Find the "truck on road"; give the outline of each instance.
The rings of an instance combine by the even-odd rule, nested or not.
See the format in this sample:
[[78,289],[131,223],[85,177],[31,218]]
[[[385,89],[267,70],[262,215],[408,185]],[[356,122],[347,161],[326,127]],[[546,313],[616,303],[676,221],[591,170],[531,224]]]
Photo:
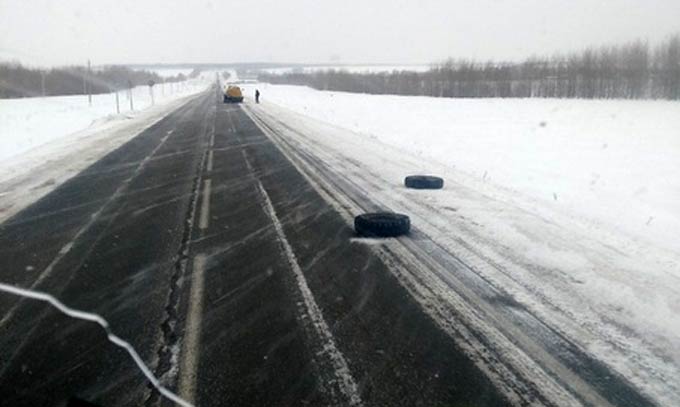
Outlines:
[[223,103],[241,103],[243,100],[243,96],[241,88],[237,86],[233,85],[226,85],[224,92],[224,96]]

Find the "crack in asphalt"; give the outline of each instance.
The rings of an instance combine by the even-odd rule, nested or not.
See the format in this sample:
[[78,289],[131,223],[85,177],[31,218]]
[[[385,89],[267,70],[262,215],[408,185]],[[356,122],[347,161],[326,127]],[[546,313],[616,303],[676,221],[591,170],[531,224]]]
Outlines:
[[[191,241],[195,220],[200,187],[203,177],[203,171],[210,146],[204,143],[204,149],[194,177],[181,240],[173,267],[173,272],[170,277],[170,288],[164,309],[167,316],[160,325],[161,339],[157,354],[158,361],[154,372],[161,382],[174,389],[177,384],[181,346],[181,339],[178,327],[180,300],[188,263]],[[144,404],[147,407],[159,405],[160,401],[159,394],[155,387],[150,387],[150,392]],[[207,126],[209,111],[204,118],[203,139],[209,133]],[[214,135],[214,125],[210,131]]]

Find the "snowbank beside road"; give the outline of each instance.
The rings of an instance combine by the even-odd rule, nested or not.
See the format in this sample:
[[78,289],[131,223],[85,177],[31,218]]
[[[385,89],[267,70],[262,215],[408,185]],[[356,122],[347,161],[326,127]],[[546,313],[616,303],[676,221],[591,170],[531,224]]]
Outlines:
[[357,132],[471,175],[507,190],[632,237],[680,253],[680,156],[680,103],[657,101],[609,101],[530,99],[452,99],[354,94],[337,92],[322,92],[303,87],[259,84],[264,103],[271,102],[307,116]]

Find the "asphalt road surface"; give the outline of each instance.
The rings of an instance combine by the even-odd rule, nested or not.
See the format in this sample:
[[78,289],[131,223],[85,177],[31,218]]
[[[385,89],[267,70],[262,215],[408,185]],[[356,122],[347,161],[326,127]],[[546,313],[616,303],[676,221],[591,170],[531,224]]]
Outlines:
[[[67,305],[104,316],[115,333],[132,344],[163,384],[198,406],[501,406],[515,402],[498,389],[452,336],[434,321],[389,269],[395,265],[364,242],[357,242],[348,221],[319,192],[319,188],[239,105],[224,104],[214,90],[200,95],[0,226],[1,282],[52,293]],[[44,304],[0,292],[0,404],[11,406],[65,405],[74,398],[103,406],[146,406],[173,405],[152,388],[126,352],[112,345],[98,325],[67,317]],[[624,383],[608,382],[611,394],[601,396],[613,404],[645,405],[649,403]],[[520,402],[549,403],[538,394],[525,390]],[[616,394],[622,394],[626,401],[619,404]]]

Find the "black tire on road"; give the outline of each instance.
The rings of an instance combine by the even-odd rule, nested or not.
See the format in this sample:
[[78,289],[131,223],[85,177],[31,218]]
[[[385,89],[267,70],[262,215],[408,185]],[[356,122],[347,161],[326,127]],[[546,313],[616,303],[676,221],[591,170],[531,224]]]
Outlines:
[[354,222],[355,230],[358,235],[364,237],[394,237],[410,233],[410,218],[406,215],[388,212],[380,212],[378,213],[369,213],[360,215],[355,217]]
[[439,189],[443,188],[444,181],[441,177],[422,175],[413,175],[406,177],[404,183],[407,188],[420,189]]

